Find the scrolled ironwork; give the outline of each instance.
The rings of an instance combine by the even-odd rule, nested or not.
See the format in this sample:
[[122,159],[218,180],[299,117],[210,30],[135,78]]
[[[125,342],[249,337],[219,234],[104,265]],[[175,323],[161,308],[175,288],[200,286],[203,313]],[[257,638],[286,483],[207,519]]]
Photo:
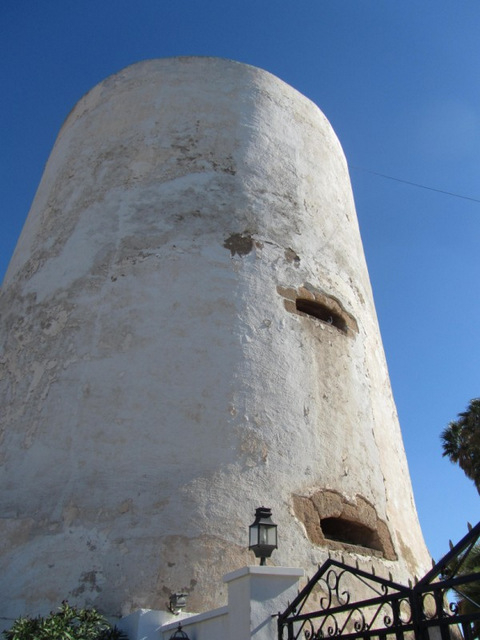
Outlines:
[[334,637],[339,635],[340,631],[337,620],[336,621],[335,617],[329,614],[324,620],[321,628],[317,630],[317,632],[321,630],[323,634],[323,627],[325,627],[326,635],[329,637]]
[[369,628],[368,627],[365,622],[364,620],[361,622],[357,620],[354,623],[354,629],[359,632],[362,631],[364,631]]
[[412,607],[409,598],[401,597],[398,602],[399,604],[399,616],[401,621],[403,625],[407,625],[412,623],[413,617]]
[[435,619],[439,617],[438,604],[437,600],[433,592],[427,592],[420,594],[422,614],[425,619]]
[[[424,640],[430,628],[439,628],[442,638],[448,638],[450,625],[458,624],[462,626],[466,640],[480,639],[480,603],[476,603],[472,595],[480,591],[480,567],[477,573],[469,573],[464,569],[470,566],[469,555],[475,553],[480,557],[478,550],[480,531],[480,523],[414,586],[405,586],[331,559],[324,564],[288,608],[278,616],[279,640],[296,640],[302,635],[305,640],[321,640],[325,638],[342,638],[346,640],[367,640],[374,639],[389,640],[389,636],[395,636],[395,640],[411,639]],[[458,601],[448,601],[447,595],[455,593]],[[318,609],[313,610],[310,602],[313,597],[317,603]],[[362,593],[362,598],[355,601],[354,595]],[[283,635],[284,629],[288,629],[288,638]],[[317,589],[321,589],[321,595],[315,596]]]
[[311,627],[310,628],[309,630],[308,628],[304,630],[304,636],[306,640],[315,640],[316,636],[315,631],[313,624],[311,620],[306,620],[307,624]]
[[343,624],[341,628],[341,636],[344,631],[348,631],[349,626],[352,625],[354,630],[358,632],[362,632],[368,630],[369,626],[367,621],[363,609],[356,607],[348,611],[345,616],[343,620]]
[[350,601],[350,594],[346,589],[341,592],[340,585],[342,579],[346,573],[346,571],[341,571],[337,574],[334,569],[330,569],[327,573],[325,578],[321,580],[322,585],[326,586],[327,596],[321,597],[319,603],[320,609],[325,611],[330,609],[335,599],[341,605],[348,605]]
[[458,602],[452,601],[453,602],[449,602],[449,608],[453,615],[457,614],[459,610],[459,607]]

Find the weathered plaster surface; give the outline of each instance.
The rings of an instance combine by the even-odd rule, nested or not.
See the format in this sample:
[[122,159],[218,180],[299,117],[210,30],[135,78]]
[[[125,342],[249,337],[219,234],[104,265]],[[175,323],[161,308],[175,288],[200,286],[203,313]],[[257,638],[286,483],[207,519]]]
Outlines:
[[[141,62],[104,81],[80,100],[59,134],[3,285],[1,297],[1,463],[0,576],[9,589],[0,589],[0,610],[7,616],[49,609],[64,598],[93,604],[114,615],[140,607],[162,608],[171,591],[188,591],[190,608],[200,610],[224,604],[222,575],[249,562],[246,532],[256,506],[270,505],[281,533],[274,563],[307,568],[325,559],[329,544],[314,544],[294,509],[294,496],[311,497],[321,490],[337,491],[346,501],[365,500],[388,529],[397,561],[372,556],[371,562],[403,581],[429,562],[417,519],[357,224],[345,158],[329,123],[315,105],[269,73],[229,61],[199,57]],[[309,293],[336,308],[350,322],[347,335],[324,322],[288,308],[289,291]]]

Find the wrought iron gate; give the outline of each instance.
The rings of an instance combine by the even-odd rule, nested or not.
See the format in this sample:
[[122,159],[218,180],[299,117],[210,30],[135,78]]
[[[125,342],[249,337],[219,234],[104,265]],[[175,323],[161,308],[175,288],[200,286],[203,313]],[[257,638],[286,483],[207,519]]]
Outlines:
[[[331,559],[326,561],[286,610],[278,615],[278,640],[318,640],[322,638],[337,637],[343,640],[369,639],[390,640],[391,635],[397,640],[412,638],[416,640],[450,640],[455,637],[461,638],[460,628],[465,640],[480,638],[480,522],[415,585],[405,586],[379,576]],[[360,600],[352,601],[351,593],[361,593]],[[453,596],[453,602],[447,602]]]

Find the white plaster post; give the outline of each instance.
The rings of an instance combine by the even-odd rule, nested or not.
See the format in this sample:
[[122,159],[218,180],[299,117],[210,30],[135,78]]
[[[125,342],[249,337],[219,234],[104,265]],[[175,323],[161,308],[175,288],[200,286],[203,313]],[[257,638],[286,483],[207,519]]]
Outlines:
[[[305,575],[303,569],[295,568],[263,566],[247,566],[226,575],[223,580],[228,586],[228,603],[226,607],[190,617],[182,617],[163,625],[160,630],[163,640],[168,640],[174,633],[180,623],[183,630],[191,640],[219,640],[226,637],[230,640],[246,640],[250,638],[257,640],[272,640],[277,635],[277,613],[282,612],[297,595],[299,579]],[[133,636],[129,640],[150,640],[151,634],[145,637]]]
[[158,640],[162,626],[172,622],[173,615],[166,611],[143,609],[139,609],[117,621],[116,624],[127,636],[131,640]]
[[294,568],[261,566],[249,566],[226,575],[223,580],[228,584],[228,601],[229,613],[228,622],[230,633],[229,637],[233,640],[244,640],[249,637],[258,640],[270,640],[276,636],[277,630],[277,619],[275,614],[283,611],[296,596],[298,592],[298,579],[304,575],[303,569]]

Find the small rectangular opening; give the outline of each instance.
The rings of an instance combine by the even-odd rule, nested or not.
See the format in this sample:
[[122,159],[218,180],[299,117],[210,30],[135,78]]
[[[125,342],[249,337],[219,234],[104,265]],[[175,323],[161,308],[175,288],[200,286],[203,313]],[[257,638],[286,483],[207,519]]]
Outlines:
[[296,298],[296,309],[301,312],[316,318],[327,324],[332,325],[346,334],[347,328],[345,320],[337,313],[324,304],[313,300],[301,298]]

